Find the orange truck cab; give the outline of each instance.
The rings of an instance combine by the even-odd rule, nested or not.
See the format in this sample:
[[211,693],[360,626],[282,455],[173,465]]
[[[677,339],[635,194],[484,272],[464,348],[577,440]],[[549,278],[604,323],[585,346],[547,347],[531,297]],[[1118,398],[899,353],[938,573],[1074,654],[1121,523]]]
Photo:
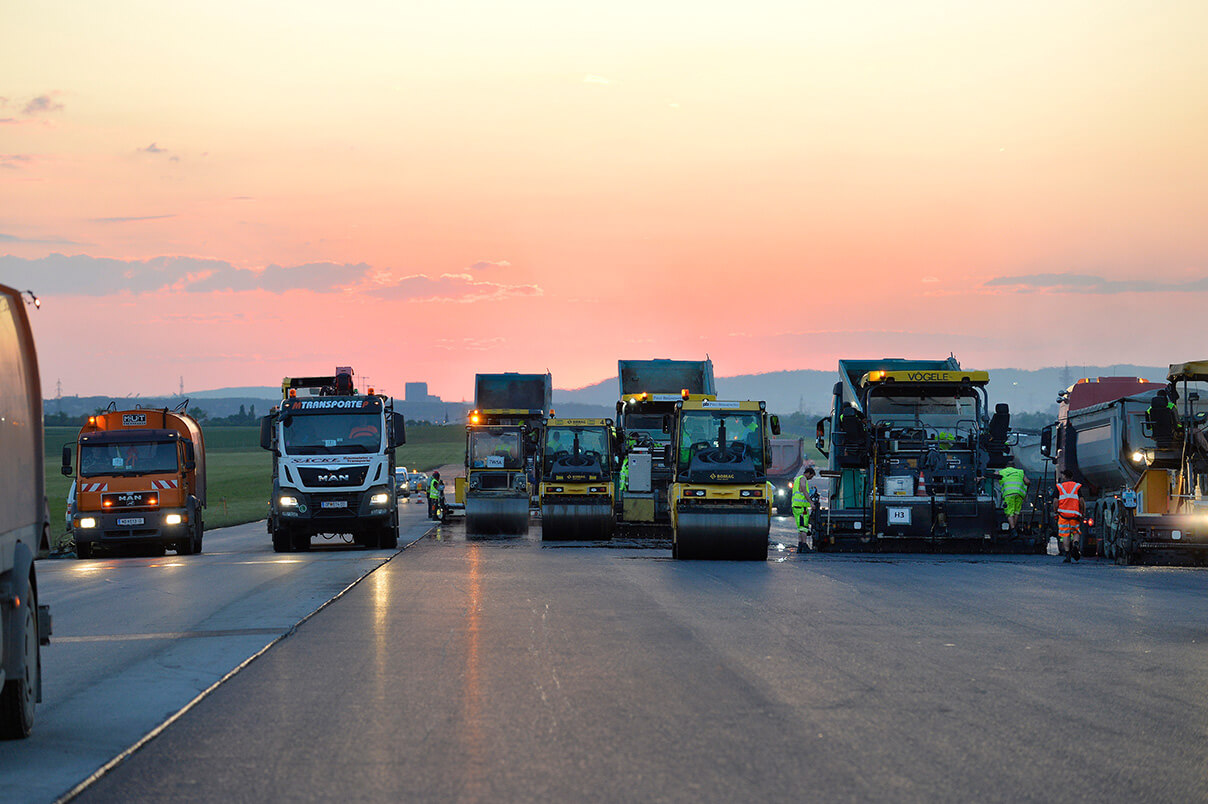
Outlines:
[[97,548],[149,546],[160,550],[173,548],[180,556],[201,552],[206,488],[204,439],[199,425],[183,409],[139,409],[119,411],[112,408],[89,418],[79,433],[74,470],[71,444],[63,447],[62,474],[76,479],[76,498],[71,524],[78,558],[90,558]]

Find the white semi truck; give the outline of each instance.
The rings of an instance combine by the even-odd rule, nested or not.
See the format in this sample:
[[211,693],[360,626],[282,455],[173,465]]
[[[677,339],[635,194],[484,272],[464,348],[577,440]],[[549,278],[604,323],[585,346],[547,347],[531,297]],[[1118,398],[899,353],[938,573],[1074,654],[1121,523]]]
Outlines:
[[260,446],[273,452],[273,485],[268,526],[275,552],[307,550],[315,534],[350,534],[354,542],[371,549],[397,547],[399,529],[395,481],[395,449],[405,442],[404,415],[394,412],[392,399],[383,395],[356,393],[352,383],[352,369],[341,367],[334,376],[287,378],[283,381],[283,402],[261,421]]
[[0,739],[26,738],[32,729],[36,702],[41,702],[41,646],[47,643],[51,632],[49,608],[39,604],[35,558],[49,531],[44,490],[41,386],[32,334],[20,292],[0,284]]

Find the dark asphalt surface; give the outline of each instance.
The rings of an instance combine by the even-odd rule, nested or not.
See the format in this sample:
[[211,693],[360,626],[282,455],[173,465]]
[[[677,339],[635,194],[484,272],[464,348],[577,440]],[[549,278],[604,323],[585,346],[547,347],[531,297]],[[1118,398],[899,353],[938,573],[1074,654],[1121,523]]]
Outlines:
[[536,522],[527,540],[466,541],[454,526],[402,553],[261,657],[80,796],[80,801],[638,801],[853,800],[928,801],[1189,801],[1208,797],[1207,571],[1170,568],[1124,568],[1091,561],[1063,566],[1056,557],[820,556],[783,554],[767,563],[672,562],[666,550],[542,547]]

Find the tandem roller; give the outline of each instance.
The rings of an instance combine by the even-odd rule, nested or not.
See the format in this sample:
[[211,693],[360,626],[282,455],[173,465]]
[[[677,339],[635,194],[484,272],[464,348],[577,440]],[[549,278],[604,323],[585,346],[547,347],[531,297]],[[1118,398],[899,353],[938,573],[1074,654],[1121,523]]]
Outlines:
[[527,497],[489,497],[467,496],[465,502],[465,512],[466,534],[471,536],[484,535],[526,535],[529,527],[529,502]]
[[770,530],[770,516],[753,512],[731,513],[715,511],[682,512],[677,514],[673,538],[673,554],[675,558],[689,560],[766,560],[768,553],[768,538]]
[[611,539],[615,526],[615,515],[610,497],[603,502],[581,503],[542,503],[542,541],[593,541]]

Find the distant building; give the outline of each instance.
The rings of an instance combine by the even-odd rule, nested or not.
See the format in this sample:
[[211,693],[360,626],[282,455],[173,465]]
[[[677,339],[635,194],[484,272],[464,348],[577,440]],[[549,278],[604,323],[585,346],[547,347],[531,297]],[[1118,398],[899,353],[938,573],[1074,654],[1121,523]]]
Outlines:
[[439,397],[431,396],[428,390],[428,386],[426,382],[407,382],[405,385],[405,402],[414,404],[437,403],[441,402]]
[[440,397],[429,394],[427,382],[405,382],[404,387],[404,400],[401,407],[406,418],[413,420],[435,422],[443,422],[447,419],[454,421],[464,421],[469,405],[462,403],[446,403]]

